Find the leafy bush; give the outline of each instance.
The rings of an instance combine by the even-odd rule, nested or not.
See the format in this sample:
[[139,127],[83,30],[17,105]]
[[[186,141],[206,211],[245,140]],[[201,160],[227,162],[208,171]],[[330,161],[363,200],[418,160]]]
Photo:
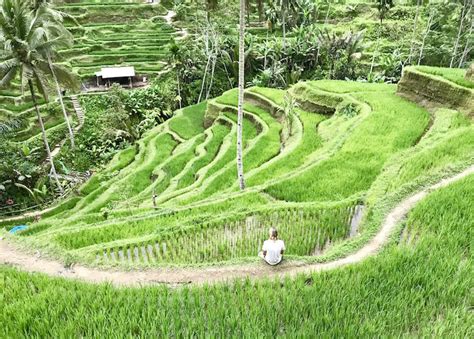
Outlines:
[[104,164],[111,159],[116,152],[129,146],[143,135],[143,133],[171,117],[176,104],[172,81],[165,81],[160,83],[155,83],[149,88],[128,92],[124,91],[119,85],[114,85],[107,94],[82,97],[81,102],[86,115],[85,122],[80,134],[78,134],[76,143],[78,146],[74,151],[67,147],[62,150],[61,159],[69,166],[81,171],[85,171],[91,168]]
[[360,112],[360,108],[356,103],[352,102],[343,101],[337,108],[336,110],[336,114],[349,118],[351,118],[357,116]]

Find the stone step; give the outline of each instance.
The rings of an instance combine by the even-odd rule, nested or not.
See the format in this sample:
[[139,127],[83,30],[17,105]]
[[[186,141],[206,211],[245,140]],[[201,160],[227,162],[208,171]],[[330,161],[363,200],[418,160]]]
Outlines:
[[71,98],[75,112],[81,126],[84,122],[85,117],[81,106],[78,100],[77,96],[72,96]]

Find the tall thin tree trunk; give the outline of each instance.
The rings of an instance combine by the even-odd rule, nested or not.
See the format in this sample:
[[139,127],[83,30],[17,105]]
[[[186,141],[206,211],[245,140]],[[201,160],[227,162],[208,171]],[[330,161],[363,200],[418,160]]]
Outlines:
[[379,43],[381,35],[382,28],[383,27],[379,26],[378,36],[377,38],[375,51],[374,49],[373,54],[370,69],[368,78],[370,79],[371,75],[372,75],[375,64],[375,59],[376,55],[378,52],[379,47]]
[[231,78],[227,67],[224,61],[222,59],[221,62],[224,68],[227,78],[229,82],[229,84],[231,88],[233,87],[233,83]]
[[[315,63],[316,67],[319,61],[320,51],[321,47],[321,43],[322,42],[318,41],[317,53],[316,54]],[[329,16],[330,9],[332,4],[328,3],[328,6],[325,18],[324,25],[327,25],[328,20]]]
[[[472,19],[471,18],[471,23],[468,34],[467,33],[467,38],[464,50],[463,51],[458,67],[461,68],[463,65],[471,49],[470,44],[470,37],[471,37],[474,26],[474,20]],[[471,9],[472,11],[472,6]]]
[[259,22],[263,22],[264,18],[264,5],[263,1],[265,0],[257,0],[257,5],[259,18]]
[[250,26],[250,13],[251,9],[250,0],[246,0],[246,12],[247,18],[247,22]]
[[182,100],[181,91],[180,80],[178,70],[176,72],[177,88],[179,100],[179,107],[181,110],[182,106]]
[[28,82],[29,87],[31,95],[36,112],[39,123],[41,128],[43,140],[47,154],[51,167],[51,171],[54,179],[61,193],[63,192],[63,189],[59,181],[51,153],[50,147],[48,142],[44,125],[38,106],[36,98],[33,84],[31,78]]
[[418,59],[417,65],[420,65],[423,55],[425,44],[426,39],[430,32],[431,27],[431,23],[433,19],[434,13],[434,11],[433,10],[430,14],[427,24],[427,26],[424,35],[423,34],[422,44],[420,48],[420,51]]
[[204,92],[205,84],[206,86],[207,75],[209,68],[212,54],[211,53],[209,49],[209,22],[207,28],[206,26],[205,41],[205,47],[206,53],[208,57],[203,77],[202,84],[200,92],[198,99],[198,103],[200,103]]
[[202,99],[202,94],[203,96],[205,86],[207,82],[207,75],[209,68],[211,59],[211,55],[209,55],[208,58],[207,63],[205,69],[203,78],[200,93],[198,99],[198,103],[200,103]]
[[212,63],[212,65],[210,77],[210,81],[208,89],[206,95],[206,100],[208,100],[210,93],[212,89],[214,77],[215,69],[217,61],[217,57],[218,56],[214,55]]
[[453,50],[453,52],[449,67],[452,68],[454,64],[458,49],[460,40],[462,34],[463,26],[465,15],[467,0],[464,0],[461,16],[460,24],[458,29],[458,33],[456,39]]
[[65,106],[63,101],[63,97],[61,91],[60,86],[55,73],[54,70],[51,58],[51,57],[48,53],[48,63],[50,70],[52,76],[54,80],[57,92],[57,93],[65,120],[68,128],[71,145],[72,149],[76,148],[75,147],[74,133],[67,114]]
[[415,40],[418,20],[419,16],[420,6],[421,0],[417,0],[417,5],[416,14],[415,16],[413,28],[411,45],[409,54],[409,58],[408,63],[411,64],[415,46]]
[[239,84],[238,107],[237,141],[237,169],[239,185],[240,189],[244,191],[245,187],[243,165],[242,148],[243,142],[242,138],[243,120],[244,91],[245,83],[244,70],[245,62],[245,40],[244,42],[245,34],[245,0],[240,0],[240,13],[239,40]]
[[286,9],[283,9],[282,14],[282,22],[283,40],[283,46],[282,46],[285,51],[286,47]]

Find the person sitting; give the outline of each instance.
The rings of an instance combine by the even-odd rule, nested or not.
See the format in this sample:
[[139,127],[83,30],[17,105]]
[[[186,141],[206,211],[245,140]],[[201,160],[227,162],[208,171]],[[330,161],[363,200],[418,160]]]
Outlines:
[[282,260],[285,249],[285,245],[283,240],[278,240],[278,231],[272,227],[269,231],[270,238],[267,240],[265,240],[262,249],[258,256],[265,260],[266,263],[273,266],[279,264]]

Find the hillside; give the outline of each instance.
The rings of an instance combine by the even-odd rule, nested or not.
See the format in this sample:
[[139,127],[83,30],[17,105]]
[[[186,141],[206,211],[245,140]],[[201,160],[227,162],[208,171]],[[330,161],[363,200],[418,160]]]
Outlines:
[[[298,83],[288,91],[297,102],[295,120],[289,125],[283,117],[286,91],[263,88],[247,89],[245,112],[245,163],[247,190],[240,193],[235,185],[234,144],[236,92],[231,91],[204,104],[186,108],[145,136],[136,147],[120,152],[111,164],[82,187],[79,194],[46,214],[41,221],[9,240],[49,257],[103,268],[112,266],[121,269],[151,268],[173,265],[253,265],[260,266],[255,255],[269,225],[277,226],[287,242],[288,252],[285,268],[306,263],[329,261],[352,252],[366,243],[377,230],[385,214],[404,197],[450,173],[454,173],[472,163],[474,132],[471,118],[454,110],[442,108],[429,111],[398,96],[396,86],[329,81]],[[372,293],[383,293],[391,288],[381,286],[388,276],[399,292],[391,298],[399,305],[389,311],[402,310],[417,299],[414,295],[402,295],[411,289],[409,280],[400,286],[400,277],[415,277],[396,267],[414,267],[434,241],[449,241],[440,234],[450,233],[449,247],[431,254],[430,265],[421,265],[417,274],[422,278],[430,271],[430,291],[449,283],[439,269],[454,262],[455,252],[463,248],[461,223],[467,226],[472,215],[460,201],[468,202],[473,196],[471,177],[430,196],[411,212],[408,221],[397,225],[398,232],[390,237],[390,245],[378,256],[350,269],[301,277],[283,294],[287,297],[305,285],[308,291],[324,290],[328,297],[340,282],[357,274],[360,278],[343,288],[354,304],[367,286],[367,279],[373,280]],[[431,318],[426,311],[440,312],[439,301],[417,313],[417,320],[424,319],[414,334],[431,333]],[[451,302],[463,295],[460,285],[470,270],[466,267],[449,285],[458,292]],[[238,293],[253,293],[271,283],[263,282],[251,287],[237,284]],[[444,199],[456,198],[456,207],[440,214]],[[10,269],[1,269],[8,279],[24,280],[25,276]],[[183,293],[201,294],[199,287],[171,293],[176,299]],[[443,329],[456,327],[456,334],[467,333],[468,328],[456,322]],[[313,330],[333,333],[334,329],[319,323],[312,326]],[[106,287],[99,298],[124,293]],[[362,224],[353,224],[355,210],[363,211]],[[288,319],[286,331],[295,332],[295,319]],[[153,208],[151,196],[154,191],[158,195],[157,208]],[[409,322],[392,328],[409,332]],[[77,285],[87,296],[94,287]],[[207,291],[227,295],[219,286]],[[355,328],[342,326],[341,330],[358,332]],[[166,290],[157,289],[149,292],[160,295]],[[432,228],[442,218],[442,228]],[[170,325],[164,333],[178,329]],[[374,317],[371,323],[379,323],[381,319]],[[211,316],[220,317],[217,308]],[[128,332],[130,322],[121,329]],[[34,284],[45,284],[40,278]],[[422,221],[431,218],[429,225]],[[221,333],[217,326],[213,333]],[[55,281],[58,286],[67,283]]]
[[[236,175],[234,130],[237,100],[236,91],[230,91],[207,103],[185,108],[168,121],[148,133],[136,146],[119,153],[107,168],[94,176],[79,190],[80,194],[55,208],[40,222],[34,225],[20,237],[46,251],[63,257],[72,256],[80,262],[110,266],[153,266],[167,264],[211,263],[253,257],[269,223],[292,235],[288,255],[300,259],[317,252],[332,251],[350,235],[350,222],[356,206],[364,206],[366,215],[389,197],[407,189],[415,181],[433,180],[452,168],[468,163],[472,157],[472,123],[468,117],[453,110],[437,109],[432,114],[395,94],[397,86],[328,81],[298,83],[287,92],[296,99],[295,118],[291,124],[285,117],[283,107],[288,97],[286,91],[255,87],[247,90],[244,123],[246,191],[240,193],[233,179]],[[191,252],[181,252],[181,244],[191,242]],[[152,194],[157,195],[155,209],[152,203]],[[192,249],[202,246],[196,254]]]
[[[94,86],[90,76],[102,65],[134,65],[142,76],[158,76],[144,90],[126,91],[116,86],[106,93],[81,93],[66,101],[69,112],[82,107],[85,117],[77,136],[80,146],[73,151],[64,140],[65,124],[44,100],[40,102],[50,142],[61,146],[57,153],[66,174],[66,165],[87,170],[92,175],[44,209],[0,219],[0,284],[2,308],[0,337],[332,337],[472,337],[474,324],[470,294],[474,275],[471,252],[474,218],[474,84],[463,69],[420,65],[404,66],[399,83],[379,73],[385,82],[370,78],[332,80],[333,68],[322,76],[303,76],[282,86],[268,86],[252,78],[244,92],[242,145],[245,189],[241,190],[237,179],[238,92],[230,71],[223,82],[218,73],[228,66],[210,53],[205,72],[180,47],[205,41],[181,38],[188,33],[198,36],[199,11],[194,24],[185,10],[169,13],[180,7],[176,4],[85,0],[54,7],[72,16],[65,21],[77,40],[72,48],[61,50],[62,64],[76,73],[86,87]],[[371,58],[378,52],[373,28],[383,25],[374,4],[349,3],[319,10],[313,22],[341,32],[366,25],[371,44],[356,68],[378,72],[383,65]],[[11,89],[0,92],[0,117],[21,117],[21,125],[8,143],[39,149],[41,141],[32,108],[14,81]],[[258,255],[270,227],[275,227],[286,246],[282,263],[270,267]],[[410,6],[400,6],[385,18],[386,33],[400,21],[407,27]],[[249,17],[252,32],[262,40],[265,35],[255,9]],[[100,149],[95,142],[104,135],[113,135],[119,142]],[[198,87],[200,103],[186,106],[185,94]],[[396,45],[387,40],[382,53],[391,54]],[[350,8],[356,19],[351,23],[342,9]],[[179,51],[189,63],[180,64]],[[297,41],[295,29],[287,37]],[[195,2],[182,6],[195,10]],[[279,35],[279,27],[270,34]]]

